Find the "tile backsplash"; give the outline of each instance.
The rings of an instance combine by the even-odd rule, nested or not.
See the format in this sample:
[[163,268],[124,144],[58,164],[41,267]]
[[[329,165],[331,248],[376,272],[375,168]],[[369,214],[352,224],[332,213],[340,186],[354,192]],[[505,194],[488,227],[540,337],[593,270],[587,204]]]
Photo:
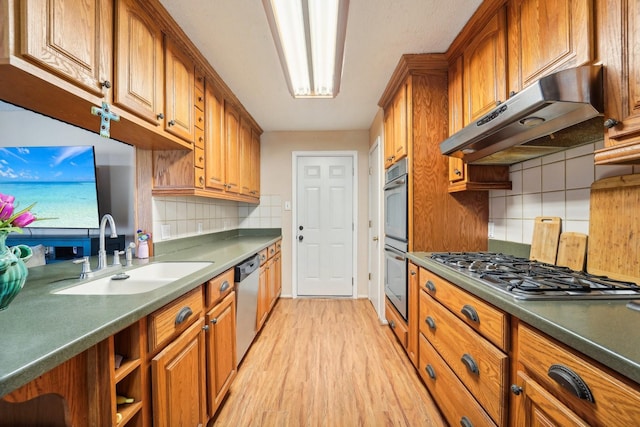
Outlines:
[[510,169],[510,178],[512,182],[512,190],[495,190],[490,192],[489,235],[491,239],[530,244],[535,216],[558,216],[562,218],[562,231],[589,233],[589,209],[590,187],[594,181],[602,178],[640,172],[639,166],[594,166],[593,150],[602,146],[602,141],[598,144],[589,144],[558,153],[512,165]]
[[154,240],[161,241],[207,233],[211,233],[240,228],[280,228],[282,221],[281,197],[277,195],[261,195],[260,205],[239,202],[196,197],[176,197],[166,196],[153,198],[153,232]]

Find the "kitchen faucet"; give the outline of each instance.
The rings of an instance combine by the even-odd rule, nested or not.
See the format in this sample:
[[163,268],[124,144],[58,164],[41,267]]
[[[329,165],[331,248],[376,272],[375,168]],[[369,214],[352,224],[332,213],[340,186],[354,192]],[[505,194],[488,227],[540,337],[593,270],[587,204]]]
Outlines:
[[98,262],[97,271],[107,268],[107,255],[105,247],[105,229],[108,220],[111,232],[110,238],[116,238],[117,234],[115,222],[113,218],[110,214],[105,214],[102,218],[100,224],[99,246],[98,257]]

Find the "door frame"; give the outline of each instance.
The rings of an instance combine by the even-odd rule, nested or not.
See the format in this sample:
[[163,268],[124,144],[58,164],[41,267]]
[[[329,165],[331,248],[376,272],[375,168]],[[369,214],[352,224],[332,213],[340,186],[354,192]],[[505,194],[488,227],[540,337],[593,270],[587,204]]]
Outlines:
[[[383,229],[384,221],[383,215],[384,215],[382,191],[384,183],[384,166],[381,136],[378,136],[372,145],[369,150],[369,160],[377,148],[378,156],[372,160],[376,162],[378,174],[376,175],[368,174],[368,191],[376,191],[378,195],[378,202],[377,206],[373,207],[378,218],[376,230],[368,228],[368,240],[378,235],[378,252],[370,253],[371,241],[367,240],[368,262],[368,271],[372,273],[375,266],[375,274],[372,276],[377,279],[377,283],[368,279],[368,297],[371,301],[371,296],[374,292],[377,296],[378,305],[374,307],[380,320],[385,320],[384,304],[385,302],[384,285],[382,280],[384,273],[384,233]],[[368,210],[370,205],[370,200],[368,204]]]
[[298,298],[297,289],[297,267],[298,263],[297,254],[296,230],[297,214],[297,167],[298,159],[302,157],[351,157],[353,168],[352,192],[353,232],[352,270],[353,278],[352,294],[351,298],[356,299],[358,296],[358,272],[357,268],[358,250],[358,200],[359,196],[358,191],[358,152],[351,150],[346,150],[342,151],[292,151],[292,210],[291,233],[292,261],[292,298]]

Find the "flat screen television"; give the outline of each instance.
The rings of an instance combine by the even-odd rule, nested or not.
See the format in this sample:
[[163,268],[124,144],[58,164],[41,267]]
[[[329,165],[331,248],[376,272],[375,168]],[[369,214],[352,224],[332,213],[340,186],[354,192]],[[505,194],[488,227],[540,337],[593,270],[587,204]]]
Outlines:
[[31,211],[39,218],[52,218],[34,222],[28,226],[34,228],[60,228],[87,229],[99,227],[99,215],[94,148],[90,146],[27,146],[23,147],[0,147],[0,193],[15,196],[18,210],[37,202]]

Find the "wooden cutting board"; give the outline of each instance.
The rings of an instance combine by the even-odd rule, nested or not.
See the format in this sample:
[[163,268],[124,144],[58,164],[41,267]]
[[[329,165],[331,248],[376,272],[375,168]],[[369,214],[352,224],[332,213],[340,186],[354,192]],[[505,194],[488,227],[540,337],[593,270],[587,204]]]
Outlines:
[[571,232],[562,232],[560,236],[559,241],[556,263],[556,265],[570,268],[573,270],[581,271],[584,269],[585,265],[587,246],[587,235],[583,233]]
[[640,283],[640,174],[606,178],[595,182],[591,185],[590,208],[589,239],[587,263],[587,271],[592,274],[604,275],[617,279]]
[[536,217],[535,219],[530,254],[530,259],[555,265],[561,227],[561,217]]

